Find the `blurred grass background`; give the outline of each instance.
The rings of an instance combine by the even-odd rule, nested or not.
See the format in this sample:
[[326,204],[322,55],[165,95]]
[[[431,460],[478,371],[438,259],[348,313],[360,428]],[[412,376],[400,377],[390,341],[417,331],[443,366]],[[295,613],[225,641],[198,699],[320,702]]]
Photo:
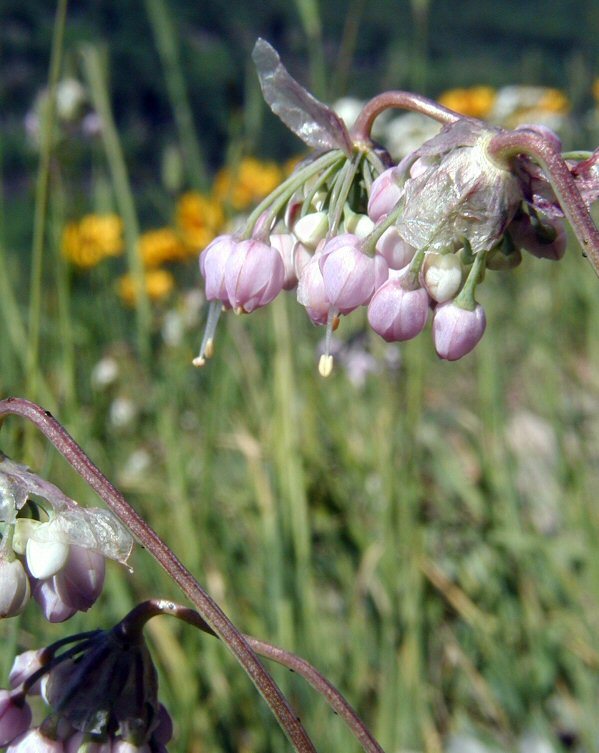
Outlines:
[[[250,205],[252,196],[236,199],[240,164],[249,165],[249,184],[283,169],[302,149],[262,106],[249,56],[259,34],[277,46],[292,73],[328,102],[346,93],[365,98],[386,87],[413,87],[434,97],[452,86],[534,84],[557,88],[568,99],[567,147],[592,148],[597,131],[593,84],[598,75],[598,3],[486,3],[406,2],[343,0],[189,5],[179,0],[71,3],[61,43],[51,7],[36,0],[2,5],[1,120],[2,188],[0,230],[1,394],[26,396],[51,409],[103,470],[160,532],[241,629],[305,655],[349,697],[388,752],[596,750],[598,742],[599,594],[597,485],[599,425],[599,284],[574,243],[559,265],[528,258],[515,272],[490,274],[480,292],[490,325],[475,353],[455,365],[439,362],[426,335],[398,349],[386,346],[367,330],[360,312],[341,323],[338,367],[329,381],[317,377],[315,353],[320,336],[290,295],[249,317],[224,316],[218,330],[215,356],[201,372],[191,367],[203,326],[196,237],[182,239],[183,230],[207,231]],[[149,624],[164,700],[177,722],[173,752],[285,750],[285,740],[247,679],[217,642],[163,618]],[[134,577],[111,566],[104,596],[91,613],[74,618],[68,626],[41,624],[33,604],[22,618],[0,625],[7,647],[31,648],[91,625],[109,625],[140,599],[178,594],[143,552],[136,552]],[[41,438],[13,418],[2,429],[2,449],[56,482],[72,497],[90,505],[98,502]],[[352,751],[358,749],[342,725],[298,677],[273,667],[321,751]],[[52,48],[55,86],[66,77],[77,78],[85,92],[84,114],[100,116],[85,132],[81,118],[63,121],[37,98],[48,80]],[[97,248],[86,265],[65,254],[68,226],[76,249]],[[111,218],[112,225],[82,229],[85,216]],[[148,237],[147,232],[167,228],[172,236]],[[149,284],[150,271],[169,271]]]

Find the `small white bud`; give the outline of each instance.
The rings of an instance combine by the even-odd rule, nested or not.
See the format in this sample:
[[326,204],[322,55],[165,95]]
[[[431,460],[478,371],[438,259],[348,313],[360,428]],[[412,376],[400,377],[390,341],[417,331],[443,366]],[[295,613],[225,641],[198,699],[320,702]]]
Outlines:
[[21,562],[17,559],[10,560],[5,558],[5,556],[0,556],[0,618],[16,616],[23,611],[30,597],[30,591],[29,580]]
[[69,544],[51,522],[39,526],[32,537],[28,538],[26,549],[26,560],[29,571],[34,578],[44,579],[55,575],[65,564],[69,554]]
[[454,254],[429,253],[426,257],[423,267],[423,284],[432,299],[440,303],[450,300],[456,295],[462,284],[463,269],[459,258]]
[[325,212],[320,211],[304,215],[298,220],[293,227],[293,231],[297,239],[304,245],[313,251],[320,241],[325,237],[328,230],[328,218]]

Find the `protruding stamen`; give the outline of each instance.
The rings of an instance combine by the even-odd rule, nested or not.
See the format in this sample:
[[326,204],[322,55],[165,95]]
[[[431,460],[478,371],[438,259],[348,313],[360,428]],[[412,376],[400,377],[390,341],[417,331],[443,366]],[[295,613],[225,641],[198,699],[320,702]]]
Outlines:
[[222,308],[222,302],[217,300],[210,302],[207,320],[205,329],[198,357],[194,358],[192,362],[194,366],[199,367],[203,366],[207,358],[213,357],[214,349],[214,336],[216,328]]
[[327,353],[320,355],[320,357],[318,369],[321,376],[325,378],[331,374],[333,367],[333,356]]

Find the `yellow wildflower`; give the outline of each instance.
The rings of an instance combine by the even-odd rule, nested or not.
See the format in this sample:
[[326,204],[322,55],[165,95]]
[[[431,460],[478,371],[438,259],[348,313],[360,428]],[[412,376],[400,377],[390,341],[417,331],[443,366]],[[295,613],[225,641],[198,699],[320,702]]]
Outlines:
[[139,252],[145,267],[150,268],[155,268],[166,262],[177,261],[181,261],[185,259],[187,255],[185,246],[182,240],[175,230],[169,227],[165,227],[148,231],[142,234],[139,239]]
[[495,101],[496,93],[492,87],[486,86],[476,86],[468,88],[458,88],[449,90],[441,94],[439,98],[439,103],[463,115],[478,118],[486,118],[491,111]]
[[596,78],[593,84],[592,91],[594,99],[599,103],[599,78]]
[[99,262],[108,257],[121,255],[123,248],[123,240],[122,236],[123,226],[121,218],[114,214],[102,215],[90,214],[84,216],[81,220],[67,224],[63,232],[62,241],[62,254],[69,261],[77,266],[84,268],[90,268],[96,266]]
[[178,202],[176,210],[177,225],[184,243],[187,247],[187,251],[195,254],[210,243],[224,224],[224,214],[221,204],[216,200],[196,192],[191,191],[181,196]]
[[566,114],[570,108],[570,103],[566,95],[558,89],[550,88],[544,89],[544,91],[539,101],[538,106],[539,109],[551,113]]
[[283,171],[275,162],[263,162],[252,157],[246,157],[234,168],[223,168],[217,173],[214,183],[214,195],[217,200],[228,203],[237,211],[243,210],[256,203],[269,194],[283,180]]
[[[174,277],[169,271],[162,269],[151,269],[146,272],[144,278],[147,294],[152,301],[158,301],[166,297],[173,290],[175,283]],[[118,292],[122,300],[128,305],[133,306],[136,300],[138,288],[136,281],[130,274],[126,274],[118,280]]]

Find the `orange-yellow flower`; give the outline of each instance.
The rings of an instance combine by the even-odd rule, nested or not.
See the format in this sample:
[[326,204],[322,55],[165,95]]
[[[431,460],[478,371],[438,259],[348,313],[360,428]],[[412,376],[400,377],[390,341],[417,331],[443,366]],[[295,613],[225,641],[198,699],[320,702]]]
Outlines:
[[461,114],[466,116],[484,119],[490,114],[495,100],[496,94],[495,90],[491,87],[487,86],[476,86],[468,88],[458,88],[449,90],[441,94],[439,98],[439,103]]
[[139,239],[139,252],[145,267],[150,268],[158,267],[166,262],[181,261],[187,257],[187,250],[181,238],[173,228],[165,227],[148,231],[142,234]]
[[224,222],[224,214],[220,202],[197,192],[188,192],[181,196],[178,202],[176,211],[177,225],[188,253],[195,254],[209,244],[218,233]]
[[224,168],[217,173],[214,183],[214,195],[217,200],[230,204],[233,209],[241,211],[256,203],[269,194],[283,180],[283,171],[275,162],[264,162],[252,157],[245,157],[239,164],[232,168]]
[[[144,281],[148,297],[153,301],[158,301],[163,299],[173,290],[175,283],[174,277],[169,271],[162,269],[149,269],[144,276]],[[128,305],[133,306],[137,298],[138,287],[135,280],[130,274],[126,274],[118,280],[118,292],[122,300]]]
[[92,268],[104,259],[108,257],[121,255],[123,248],[123,223],[120,217],[114,214],[102,215],[90,214],[84,216],[81,220],[69,223],[64,229],[62,239],[62,254],[69,261],[77,266],[84,268]]
[[592,90],[594,98],[598,103],[599,101],[599,78],[595,79],[595,80],[593,84]]

